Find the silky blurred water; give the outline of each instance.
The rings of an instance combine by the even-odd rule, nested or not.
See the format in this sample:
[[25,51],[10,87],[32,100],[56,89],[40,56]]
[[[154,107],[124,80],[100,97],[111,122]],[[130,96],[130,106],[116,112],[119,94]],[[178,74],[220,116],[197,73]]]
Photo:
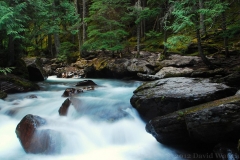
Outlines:
[[[142,82],[130,81],[125,81],[101,79],[91,79],[99,85],[94,90],[86,91],[75,96],[71,99],[76,104],[70,105],[67,117],[59,116],[58,110],[61,105],[66,99],[61,96],[66,88],[72,87],[76,88],[75,84],[83,79],[59,79],[53,76],[38,84],[41,86],[41,91],[9,95],[4,101],[0,99],[0,160],[38,160],[42,159],[51,160],[137,160],[168,160],[180,159],[174,150],[160,144],[149,134],[145,130],[145,124],[140,118],[135,109],[130,106],[130,99],[134,91]],[[15,128],[22,118],[27,114],[31,114],[40,116],[46,119],[49,123],[44,128],[52,129],[61,133],[61,149],[60,154],[54,155],[30,154],[25,153],[15,133]],[[30,95],[36,95],[38,98],[31,99],[27,97]]]

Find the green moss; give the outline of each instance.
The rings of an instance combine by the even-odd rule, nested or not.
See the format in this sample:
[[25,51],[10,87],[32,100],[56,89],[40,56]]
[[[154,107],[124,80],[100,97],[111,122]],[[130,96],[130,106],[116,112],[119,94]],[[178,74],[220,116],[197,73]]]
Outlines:
[[25,90],[38,90],[41,88],[38,85],[32,82],[22,78],[9,74],[6,76],[2,75],[0,76],[0,80],[3,81],[11,82],[16,85],[20,85],[18,86],[25,88]]
[[107,64],[108,66],[109,58],[98,58],[100,59],[96,59],[94,62],[94,65],[96,69],[97,70],[101,70],[105,68],[106,68]]
[[221,105],[222,104],[237,102],[239,102],[240,101],[240,97],[238,94],[237,96],[233,96],[221,99],[206,103],[192,107],[184,109],[185,110],[181,110],[181,111],[186,113],[187,114],[195,112],[208,108],[210,108]]

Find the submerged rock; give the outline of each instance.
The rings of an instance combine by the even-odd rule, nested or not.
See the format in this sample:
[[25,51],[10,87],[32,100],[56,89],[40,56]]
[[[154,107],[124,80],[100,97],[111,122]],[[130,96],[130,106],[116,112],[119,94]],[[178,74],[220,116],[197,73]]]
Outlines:
[[151,133],[159,142],[166,144],[181,144],[181,145],[190,143],[191,144],[204,144],[215,145],[219,143],[224,141],[233,142],[237,142],[240,137],[239,133],[240,131],[240,96],[234,96],[226,98],[207,103],[197,106],[181,110],[175,112],[164,116],[160,116],[153,119],[147,124],[146,128],[147,132]]
[[227,86],[223,84],[217,83],[210,83],[210,80],[206,79],[189,78],[181,77],[175,78],[169,78],[158,80],[151,82],[145,83],[134,91],[134,95],[131,97],[130,101],[133,107],[137,109],[137,110],[143,117],[147,119],[151,119],[157,116],[161,116],[181,109],[186,108],[203,103],[211,101],[233,95],[236,93],[236,89]]
[[75,94],[77,94],[83,92],[83,90],[82,89],[68,88],[66,90],[65,88],[64,94],[63,92],[62,97],[69,97]]
[[29,99],[33,99],[38,97],[35,95],[28,95],[30,96],[26,96],[25,98]]
[[60,138],[60,133],[56,131],[48,129],[42,129],[39,127],[45,126],[47,123],[46,119],[40,117],[35,115],[28,114],[23,118],[17,126],[15,131],[17,136],[18,137],[21,144],[26,153],[30,153],[37,154],[39,153],[44,154],[55,154],[60,152],[61,143]]

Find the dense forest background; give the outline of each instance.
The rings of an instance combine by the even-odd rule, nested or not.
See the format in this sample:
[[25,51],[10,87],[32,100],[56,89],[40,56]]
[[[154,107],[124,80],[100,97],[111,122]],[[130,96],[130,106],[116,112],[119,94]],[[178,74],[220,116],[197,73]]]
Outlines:
[[135,49],[138,54],[141,49],[153,52],[160,52],[166,55],[167,51],[176,52],[184,54],[188,46],[195,43],[198,47],[196,54],[200,55],[206,65],[210,65],[202,46],[207,45],[213,48],[217,48],[219,54],[223,52],[227,58],[232,50],[237,50],[240,45],[239,32],[240,34],[240,1],[236,0],[36,0],[0,0],[0,67],[7,67],[14,66],[15,60],[24,56],[36,56],[56,58],[66,61],[70,61],[82,56],[88,52],[98,50],[130,54],[130,51]]

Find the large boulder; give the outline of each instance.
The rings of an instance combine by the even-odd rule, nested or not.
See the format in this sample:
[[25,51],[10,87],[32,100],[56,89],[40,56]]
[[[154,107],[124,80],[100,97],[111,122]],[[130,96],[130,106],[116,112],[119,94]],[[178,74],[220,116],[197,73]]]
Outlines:
[[229,87],[223,84],[217,83],[210,83],[210,79],[191,78],[179,77],[174,78],[170,78],[162,79],[151,82],[145,83],[139,87],[134,91],[134,95],[132,96],[130,101],[133,107],[137,109],[137,110],[143,117],[147,119],[151,119],[155,117],[167,114],[181,109],[186,108],[203,103],[230,96],[235,94],[237,90],[234,88]]
[[46,119],[40,117],[35,115],[28,114],[23,118],[17,126],[15,131],[17,136],[18,137],[21,144],[26,153],[30,153],[39,154],[37,153],[46,154],[56,154],[60,152],[61,143],[60,138],[60,133],[56,131],[48,129],[42,129],[39,127],[45,126],[47,123]]
[[200,105],[177,111],[167,115],[157,117],[153,119],[147,124],[146,128],[147,132],[151,133],[159,142],[166,144],[205,144],[213,146],[221,142],[227,141],[228,142],[237,142],[240,137],[239,133],[240,131],[240,96],[233,96]]
[[8,75],[0,75],[0,89],[2,92],[9,93],[18,93],[31,91],[35,91],[40,89],[40,87],[36,84],[32,82],[27,80],[11,74],[6,74]]
[[26,62],[29,74],[29,79],[32,81],[41,81],[45,80],[48,76],[46,72],[43,68],[41,59],[39,58],[33,58],[29,59],[25,59],[25,63]]

